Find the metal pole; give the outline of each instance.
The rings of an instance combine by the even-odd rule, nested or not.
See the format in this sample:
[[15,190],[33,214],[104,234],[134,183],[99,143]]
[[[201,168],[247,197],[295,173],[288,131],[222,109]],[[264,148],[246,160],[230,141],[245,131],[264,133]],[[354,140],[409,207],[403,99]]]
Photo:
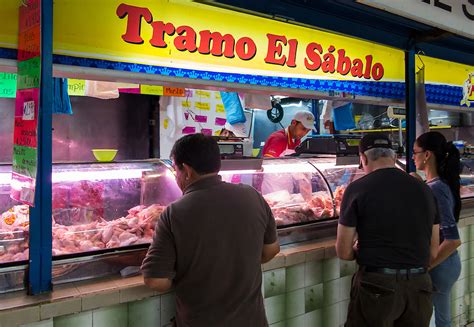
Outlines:
[[41,78],[40,101],[38,123],[38,158],[35,200],[35,207],[30,208],[30,252],[28,278],[28,293],[32,295],[51,291],[52,287],[51,277],[52,261],[52,140],[52,112],[53,90],[52,67],[52,37],[53,5],[52,0],[41,0]]
[[406,168],[407,172],[412,172],[416,171],[412,157],[413,147],[416,137],[416,92],[415,63],[415,50],[413,46],[409,50],[405,51],[405,90],[406,112],[406,159],[407,163]]

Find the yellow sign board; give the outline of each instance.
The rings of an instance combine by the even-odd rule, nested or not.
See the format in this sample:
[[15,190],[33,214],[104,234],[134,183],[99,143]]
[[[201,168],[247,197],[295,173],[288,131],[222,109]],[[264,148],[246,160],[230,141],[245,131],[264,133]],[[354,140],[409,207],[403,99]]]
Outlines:
[[[53,54],[94,59],[101,59],[115,62],[215,72],[247,74],[288,78],[351,80],[359,81],[404,81],[404,53],[400,50],[353,38],[243,13],[233,11],[187,0],[85,0],[81,1],[67,0],[55,0],[54,5]],[[423,57],[426,65],[426,82],[460,86],[465,85],[469,74],[474,71],[474,67]],[[17,48],[18,0],[6,0],[2,2],[0,18],[3,27],[0,33],[0,47]]]
[[54,53],[64,55],[170,67],[234,73],[317,79],[336,79],[368,81],[404,81],[403,52],[385,46],[325,32],[189,1],[148,0],[131,0],[73,1],[59,0],[54,2]]

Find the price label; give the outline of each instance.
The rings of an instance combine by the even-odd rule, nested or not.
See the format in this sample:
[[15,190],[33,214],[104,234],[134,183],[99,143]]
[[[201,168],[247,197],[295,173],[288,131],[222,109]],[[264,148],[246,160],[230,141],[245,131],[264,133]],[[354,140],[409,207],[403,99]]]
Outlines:
[[20,195],[20,200],[25,203],[32,205],[34,204],[35,190],[33,189],[23,187],[21,190]]
[[35,102],[33,101],[28,101],[23,103],[23,120],[34,120],[35,118]]

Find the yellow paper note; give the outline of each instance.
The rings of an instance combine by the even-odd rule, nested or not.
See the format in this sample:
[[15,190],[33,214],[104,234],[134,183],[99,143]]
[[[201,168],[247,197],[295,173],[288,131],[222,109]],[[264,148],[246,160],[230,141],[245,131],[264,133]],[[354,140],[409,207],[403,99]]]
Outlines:
[[85,80],[75,79],[68,79],[68,94],[71,96],[84,96],[85,94]]
[[140,85],[140,92],[141,94],[156,95],[163,95],[163,86],[151,85]]

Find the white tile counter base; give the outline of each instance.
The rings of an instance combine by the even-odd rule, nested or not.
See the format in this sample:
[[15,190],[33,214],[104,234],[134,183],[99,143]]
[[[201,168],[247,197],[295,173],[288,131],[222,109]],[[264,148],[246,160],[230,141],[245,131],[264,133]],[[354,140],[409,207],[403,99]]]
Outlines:
[[[139,327],[170,326],[170,320],[175,314],[174,293],[159,294],[144,287],[141,275],[125,279],[111,278],[63,285],[56,287],[50,295],[28,296],[23,292],[0,295],[0,327],[22,326],[27,327]],[[270,262],[262,266],[263,279],[262,288],[268,321],[271,327],[335,327],[342,326],[346,317],[352,275],[357,268],[355,262],[339,260],[335,255],[334,238],[298,244],[283,247],[281,253]],[[474,209],[464,210],[459,226],[463,243],[459,250],[462,262],[462,274],[452,290],[452,304],[453,326],[465,326],[474,320]]]

